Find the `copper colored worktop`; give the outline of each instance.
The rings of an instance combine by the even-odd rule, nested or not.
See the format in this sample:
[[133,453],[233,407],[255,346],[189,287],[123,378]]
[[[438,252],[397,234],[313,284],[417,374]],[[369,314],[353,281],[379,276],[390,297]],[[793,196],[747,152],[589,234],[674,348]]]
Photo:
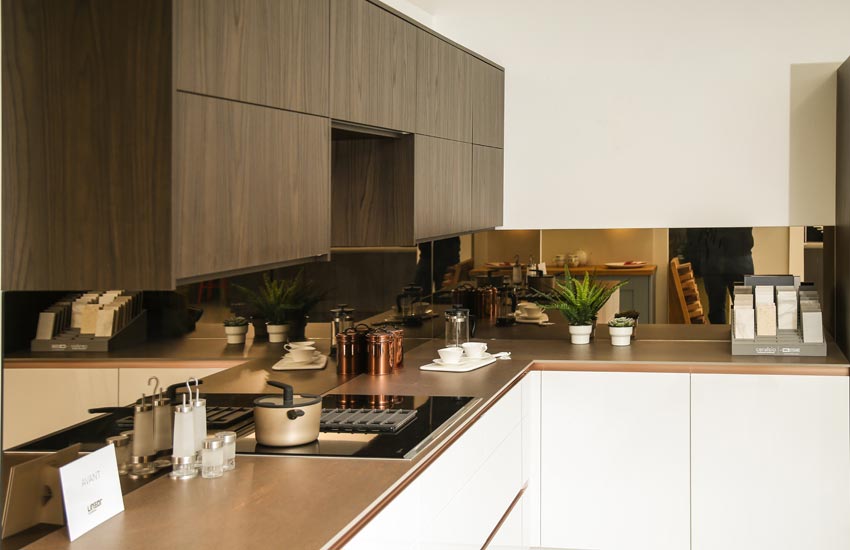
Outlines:
[[469,395],[484,398],[460,423],[441,436],[412,461],[305,457],[238,457],[237,469],[216,480],[195,479],[183,483],[162,477],[125,496],[126,511],[71,544],[61,529],[26,547],[33,550],[120,548],[124,550],[148,550],[152,548],[247,548],[284,547],[292,550],[337,547],[406,484],[509,387],[516,383],[528,369],[681,372],[848,375],[848,362],[832,343],[826,358],[731,357],[729,350],[728,327],[657,326],[640,326],[641,339],[622,349],[611,346],[602,329],[595,343],[576,347],[562,340],[489,340],[490,351],[512,351],[512,358],[469,373],[461,374],[419,371],[418,366],[427,363],[444,343],[439,340],[426,341],[405,354],[405,367],[398,373],[382,377],[358,376],[350,379],[338,378],[332,370],[295,373],[270,372],[273,357],[251,359],[242,365],[206,378],[204,390],[211,393],[257,393],[266,391],[265,383],[269,378],[290,380],[301,391],[385,394]]

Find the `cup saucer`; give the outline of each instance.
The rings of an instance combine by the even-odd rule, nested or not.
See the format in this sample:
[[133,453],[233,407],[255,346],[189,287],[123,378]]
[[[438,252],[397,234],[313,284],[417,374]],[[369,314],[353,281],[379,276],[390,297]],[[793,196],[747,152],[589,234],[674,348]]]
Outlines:
[[434,359],[432,363],[443,366],[454,366],[463,365],[471,359],[465,357],[461,357],[460,361],[454,362],[447,362],[441,359]]

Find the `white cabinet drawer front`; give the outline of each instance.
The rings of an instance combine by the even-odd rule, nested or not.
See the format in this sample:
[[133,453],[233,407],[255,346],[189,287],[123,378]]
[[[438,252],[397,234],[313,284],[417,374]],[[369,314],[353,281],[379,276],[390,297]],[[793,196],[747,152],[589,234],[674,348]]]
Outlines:
[[522,480],[527,486],[523,499],[524,503],[524,513],[527,519],[525,523],[529,541],[532,546],[540,546],[540,454],[541,432],[541,372],[537,371],[528,372],[522,382],[523,398],[522,438],[523,442],[522,447],[523,455]]
[[[434,517],[430,523],[424,521],[423,543],[422,548],[429,550],[445,550],[450,549],[479,550],[496,527],[521,488],[521,427],[517,425],[491,454],[484,463]],[[430,511],[426,506],[423,510],[423,517],[428,517]]]
[[345,546],[345,550],[416,550],[420,549],[419,534],[421,530],[420,523],[420,493],[418,480],[415,480],[399,494],[350,541]]
[[822,550],[847,550],[850,546],[850,388],[847,377],[740,375],[707,375],[692,375],[692,476],[693,550],[797,550],[803,548]]
[[486,548],[488,550],[525,550],[529,547],[528,542],[527,531],[524,527],[525,518],[526,496],[524,495],[515,505]]
[[[439,512],[445,505],[483,465],[493,452],[515,427],[519,426],[521,417],[521,389],[517,386],[501,398],[456,441],[422,473],[419,479],[422,483],[422,496],[423,508],[430,517]],[[517,467],[517,479],[520,475],[521,463]],[[517,431],[518,447],[520,435]]]
[[542,547],[617,550],[680,550],[689,548],[689,374],[566,372],[543,372],[542,396],[541,541]]

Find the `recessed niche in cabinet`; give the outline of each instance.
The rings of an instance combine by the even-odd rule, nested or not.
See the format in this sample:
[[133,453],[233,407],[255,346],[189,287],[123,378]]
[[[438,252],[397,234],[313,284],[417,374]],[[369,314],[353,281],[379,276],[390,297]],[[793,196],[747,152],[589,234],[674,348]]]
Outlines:
[[331,247],[413,246],[414,242],[413,233],[413,167],[414,155],[412,135],[398,134],[379,135],[338,128],[332,130],[331,215]]

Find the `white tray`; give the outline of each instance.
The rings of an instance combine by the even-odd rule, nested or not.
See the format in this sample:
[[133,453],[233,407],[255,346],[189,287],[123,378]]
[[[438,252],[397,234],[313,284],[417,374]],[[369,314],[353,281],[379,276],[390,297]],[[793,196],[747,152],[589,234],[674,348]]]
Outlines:
[[517,323],[528,324],[538,324],[545,323],[549,322],[549,315],[543,312],[540,316],[534,319],[530,319],[522,315],[516,315],[515,319]]
[[289,371],[312,370],[322,370],[327,364],[328,356],[324,355],[320,355],[317,359],[309,363],[300,363],[285,359],[285,357],[272,366],[272,370],[279,371]]
[[468,359],[456,364],[444,365],[440,365],[433,363],[428,364],[420,367],[421,370],[441,372],[461,372],[459,373],[468,372],[478,369],[496,362],[498,360],[492,356],[488,358],[475,360],[471,359]]

